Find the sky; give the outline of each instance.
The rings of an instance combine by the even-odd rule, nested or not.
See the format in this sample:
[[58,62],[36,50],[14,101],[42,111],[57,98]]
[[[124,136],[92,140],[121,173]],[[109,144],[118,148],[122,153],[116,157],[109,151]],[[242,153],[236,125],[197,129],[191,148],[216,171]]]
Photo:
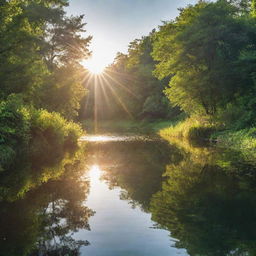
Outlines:
[[178,14],[177,8],[186,6],[191,3],[196,3],[198,0],[70,0],[70,5],[67,9],[67,13],[70,15],[77,15],[84,14],[86,23],[87,35],[92,35],[93,39],[90,48],[93,53],[92,58],[84,64],[90,69],[94,69],[99,71],[109,64],[113,62],[117,52],[127,52],[129,42],[148,34],[153,29],[158,27],[162,21],[174,19]]

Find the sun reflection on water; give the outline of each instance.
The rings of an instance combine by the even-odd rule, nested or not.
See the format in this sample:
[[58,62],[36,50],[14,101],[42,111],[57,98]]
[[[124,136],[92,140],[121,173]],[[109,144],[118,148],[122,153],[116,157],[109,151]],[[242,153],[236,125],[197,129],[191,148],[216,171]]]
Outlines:
[[152,140],[153,139],[145,136],[135,135],[120,136],[106,135],[88,135],[86,136],[82,136],[80,139],[80,141],[95,142],[106,142],[131,141],[141,140],[148,141]]
[[100,180],[102,171],[99,166],[100,165],[95,165],[97,164],[93,165],[92,165],[89,170],[89,177],[91,181],[96,181]]
[[82,141],[97,142],[105,142],[114,140],[116,138],[113,136],[97,135],[93,136],[95,135],[90,135],[92,136],[85,136],[81,137],[80,141],[81,140]]

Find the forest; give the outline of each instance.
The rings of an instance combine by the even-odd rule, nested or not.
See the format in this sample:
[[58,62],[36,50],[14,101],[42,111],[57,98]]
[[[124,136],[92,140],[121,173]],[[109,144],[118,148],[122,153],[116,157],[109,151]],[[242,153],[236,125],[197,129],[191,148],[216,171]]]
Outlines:
[[[256,117],[256,0],[222,0],[212,1],[202,0],[179,9],[178,17],[163,22],[148,34],[129,43],[127,52],[118,52],[112,64],[108,65],[102,73],[94,74],[82,64],[92,56],[90,48],[93,37],[87,32],[86,15],[74,16],[68,14],[69,0],[0,0],[0,217],[0,256],[79,255],[81,247],[89,245],[88,240],[77,240],[71,235],[79,230],[90,230],[89,219],[96,213],[84,204],[90,191],[89,181],[84,178],[85,166],[94,166],[96,160],[106,168],[103,178],[110,189],[120,188],[120,200],[128,201],[134,210],[137,206],[143,213],[150,213],[155,225],[152,229],[163,229],[176,239],[174,243],[177,248],[185,248],[190,255],[243,255],[255,255],[255,224],[255,177]],[[106,123],[107,131],[115,131],[116,127],[124,132],[150,133],[151,138],[122,141],[111,138],[109,143],[86,145],[81,142],[83,137],[94,132],[97,136]]]
[[[0,69],[1,88],[0,97],[0,171],[11,169],[15,161],[26,154],[33,158],[48,150],[53,151],[57,158],[68,148],[76,146],[78,137],[82,135],[82,128],[76,123],[81,99],[86,92],[83,83],[83,77],[86,72],[78,62],[82,59],[87,58],[90,54],[88,46],[92,37],[82,37],[80,33],[84,31],[83,16],[77,17],[67,17],[63,8],[68,4],[64,0],[51,1],[8,1],[2,0],[0,4],[0,56],[1,60]],[[64,75],[68,72],[68,76]]]
[[118,53],[113,64],[106,68],[102,77],[97,79],[86,79],[88,91],[79,114],[82,120],[94,119],[96,109],[99,120],[119,120],[127,119],[139,122],[160,122],[166,120],[173,122],[171,127],[160,131],[165,138],[176,137],[190,139],[204,139],[216,141],[223,145],[243,149],[253,149],[255,145],[254,135],[255,131],[255,66],[256,40],[255,5],[255,1],[229,1],[221,0],[216,2],[200,1],[196,4],[181,8],[179,15],[176,19],[167,21],[147,35],[130,43],[126,54]]
[[0,50],[1,61],[0,68],[1,87],[0,120],[0,134],[1,169],[6,169],[20,153],[29,149],[37,151],[37,141],[43,142],[44,146],[54,145],[60,155],[67,145],[76,145],[76,141],[82,133],[80,123],[86,120],[94,120],[96,111],[98,120],[132,120],[138,122],[157,122],[163,120],[173,121],[173,125],[161,132],[166,137],[207,138],[212,137],[231,146],[242,145],[250,148],[254,147],[255,120],[256,116],[255,107],[256,24],[255,15],[255,2],[246,0],[238,1],[221,0],[214,2],[200,1],[196,4],[181,8],[178,17],[172,21],[167,21],[147,35],[130,43],[126,54],[118,53],[113,64],[107,67],[101,76],[92,77],[86,69],[81,65],[81,61],[89,57],[91,53],[89,49],[92,36],[85,36],[86,26],[83,16],[66,16],[65,9],[69,2],[63,0],[21,1],[6,1],[1,1]]

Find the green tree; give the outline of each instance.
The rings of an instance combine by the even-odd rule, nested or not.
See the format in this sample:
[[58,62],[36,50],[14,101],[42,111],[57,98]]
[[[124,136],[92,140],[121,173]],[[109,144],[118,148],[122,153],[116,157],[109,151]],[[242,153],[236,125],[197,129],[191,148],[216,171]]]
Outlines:
[[180,15],[173,21],[164,23],[160,28],[160,31],[156,33],[155,38],[153,54],[154,59],[158,62],[155,73],[158,78],[162,78],[171,76],[169,87],[165,91],[172,104],[180,107],[188,113],[202,113],[208,115],[215,115],[219,108],[224,108],[229,103],[235,101],[236,97],[246,94],[253,84],[251,64],[248,69],[244,68],[245,63],[242,57],[245,52],[255,48],[254,38],[255,34],[253,27],[255,27],[255,23],[252,19],[249,23],[248,18],[240,14],[239,8],[232,4],[226,1],[219,0],[215,3],[201,1],[196,5],[181,9]]
[[139,120],[147,118],[150,119],[158,119],[176,116],[179,112],[179,108],[172,108],[163,92],[164,87],[168,84],[168,79],[164,79],[160,81],[154,77],[152,73],[156,63],[151,56],[152,48],[152,38],[155,32],[154,30],[149,35],[135,40],[129,44],[128,53],[126,54],[118,53],[113,64],[106,69],[101,79],[89,79],[88,85],[89,95],[83,100],[88,102],[88,104],[83,104],[88,107],[83,115],[93,117],[96,107],[98,110],[98,114],[99,118],[111,119],[116,118],[133,118]]

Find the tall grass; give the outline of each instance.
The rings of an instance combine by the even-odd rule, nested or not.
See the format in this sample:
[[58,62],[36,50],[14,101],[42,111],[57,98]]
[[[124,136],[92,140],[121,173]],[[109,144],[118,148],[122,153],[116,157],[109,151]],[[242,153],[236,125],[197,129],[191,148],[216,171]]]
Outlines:
[[191,140],[200,139],[206,140],[204,139],[209,139],[211,134],[216,130],[215,126],[208,120],[197,117],[196,116],[185,119],[187,120],[181,121],[177,124],[161,130],[159,132],[162,137],[166,139],[169,139],[173,137],[181,139],[187,139]]
[[252,151],[256,157],[256,151],[255,153],[256,145],[256,128],[249,128],[247,129],[243,129],[238,131],[234,131],[230,130],[222,132],[215,133],[212,137],[216,140],[218,145],[224,147],[228,147],[236,150],[245,151]]
[[31,133],[45,139],[50,143],[62,146],[69,146],[76,145],[78,139],[82,134],[82,128],[77,124],[73,122],[65,120],[59,113],[53,112],[51,113],[45,110],[37,110],[33,112],[32,117]]

